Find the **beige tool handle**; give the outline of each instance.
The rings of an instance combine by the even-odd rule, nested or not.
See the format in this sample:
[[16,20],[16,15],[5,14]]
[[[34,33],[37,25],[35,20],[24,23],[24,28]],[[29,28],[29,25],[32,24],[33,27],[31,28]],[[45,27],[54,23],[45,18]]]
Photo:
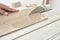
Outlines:
[[50,0],[43,0],[42,5],[45,5],[50,4]]
[[47,0],[46,4],[50,4],[50,0]]

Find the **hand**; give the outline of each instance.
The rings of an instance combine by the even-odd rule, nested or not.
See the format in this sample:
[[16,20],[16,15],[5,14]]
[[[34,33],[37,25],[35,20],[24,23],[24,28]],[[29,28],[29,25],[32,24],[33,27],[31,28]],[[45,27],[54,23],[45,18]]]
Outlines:
[[[7,16],[9,13],[7,11],[10,11],[10,12],[17,12],[18,10],[13,9],[3,4],[0,3],[0,13]],[[6,10],[8,10],[6,11]]]

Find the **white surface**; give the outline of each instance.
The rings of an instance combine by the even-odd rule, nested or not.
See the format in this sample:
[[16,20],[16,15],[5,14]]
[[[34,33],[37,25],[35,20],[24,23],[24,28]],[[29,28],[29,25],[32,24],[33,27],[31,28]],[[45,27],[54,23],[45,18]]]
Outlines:
[[53,35],[53,36],[48,39],[50,40],[60,40],[60,32],[57,33]]
[[55,10],[60,12],[60,0],[52,0],[51,3],[52,8],[55,9],[57,9]]
[[53,35],[59,32],[60,32],[59,29],[60,31],[60,25],[59,27],[60,23],[59,25],[60,21],[58,21],[45,27],[35,31],[26,35],[17,39],[22,40],[48,40],[48,38],[49,38]]

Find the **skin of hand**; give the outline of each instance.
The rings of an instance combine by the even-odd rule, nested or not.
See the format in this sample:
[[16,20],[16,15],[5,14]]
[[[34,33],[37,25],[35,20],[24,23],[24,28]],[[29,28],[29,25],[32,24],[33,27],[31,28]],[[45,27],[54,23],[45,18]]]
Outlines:
[[[7,11],[10,11],[10,12],[17,12],[18,10],[9,7],[5,5],[0,3],[0,12],[1,14],[8,16],[9,12],[7,12]],[[8,10],[6,11],[6,10]]]

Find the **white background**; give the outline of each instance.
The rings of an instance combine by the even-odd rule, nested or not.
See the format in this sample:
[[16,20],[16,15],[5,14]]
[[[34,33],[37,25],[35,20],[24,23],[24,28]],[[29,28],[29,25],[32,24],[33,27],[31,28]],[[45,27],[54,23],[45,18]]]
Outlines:
[[[0,3],[2,3],[7,5],[11,7],[12,7],[12,3],[17,2],[18,2],[18,1],[22,3],[22,6],[25,6],[26,4],[37,3],[38,5],[42,5],[41,4],[43,0],[0,0]],[[60,0],[51,0],[51,7],[57,10],[58,11],[60,11]]]

